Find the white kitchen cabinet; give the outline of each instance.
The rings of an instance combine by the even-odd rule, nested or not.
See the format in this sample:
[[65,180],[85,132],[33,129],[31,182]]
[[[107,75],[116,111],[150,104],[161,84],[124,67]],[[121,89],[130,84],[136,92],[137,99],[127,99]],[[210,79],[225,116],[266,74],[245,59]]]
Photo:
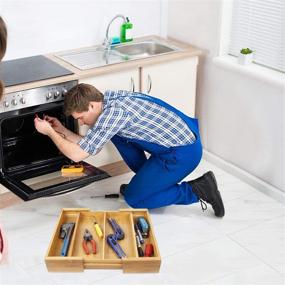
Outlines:
[[150,94],[150,95],[161,99],[183,112],[189,116],[194,117],[195,113],[196,84],[196,77],[198,61],[198,56],[194,57],[186,58],[174,60],[144,67],[141,70],[141,92]]
[[[139,91],[139,70],[136,68],[132,69],[124,70],[117,72],[111,72],[106,74],[100,75],[90,78],[85,78],[80,80],[79,83],[85,83],[90,84],[94,86],[103,93],[107,90],[122,90]],[[99,167],[100,166],[112,163],[118,161],[122,159],[120,155],[114,145],[110,142],[103,147],[101,152],[94,156],[90,156],[85,160],[89,163]],[[85,135],[88,129],[88,126],[79,126],[79,135]]]

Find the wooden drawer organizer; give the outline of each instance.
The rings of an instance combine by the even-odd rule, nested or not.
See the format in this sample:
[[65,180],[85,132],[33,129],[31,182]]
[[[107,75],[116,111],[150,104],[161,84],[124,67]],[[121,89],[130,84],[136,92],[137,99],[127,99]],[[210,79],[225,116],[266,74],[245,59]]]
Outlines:
[[[149,213],[146,209],[122,209],[118,211],[91,211],[88,209],[71,209],[67,208],[62,210],[45,258],[45,261],[48,271],[64,272],[77,272],[86,269],[122,269],[125,273],[148,272],[158,272],[160,268],[161,260]],[[142,215],[148,222],[150,226],[150,233],[142,246],[144,251],[145,243],[152,243],[154,248],[154,255],[151,257],[139,257],[136,243],[134,227],[135,219]],[[122,228],[125,234],[125,239],[118,241],[128,257],[122,259],[118,258],[106,242],[106,235],[114,233],[106,218],[114,218]],[[64,223],[76,223],[70,244],[67,256],[60,256],[63,240],[59,238],[60,226]],[[86,255],[82,247],[83,235],[86,228],[91,232],[96,243],[98,253]],[[93,226],[94,220],[99,224],[103,232],[103,238],[98,237]]]

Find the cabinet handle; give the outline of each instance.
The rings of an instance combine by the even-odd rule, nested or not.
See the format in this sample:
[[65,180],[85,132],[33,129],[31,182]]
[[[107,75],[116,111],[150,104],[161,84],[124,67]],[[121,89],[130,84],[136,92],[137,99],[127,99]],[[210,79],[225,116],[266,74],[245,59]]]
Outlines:
[[151,77],[148,73],[148,88],[147,93],[149,94],[152,88],[152,82]]
[[131,77],[131,91],[134,92],[135,90],[135,85],[133,77]]

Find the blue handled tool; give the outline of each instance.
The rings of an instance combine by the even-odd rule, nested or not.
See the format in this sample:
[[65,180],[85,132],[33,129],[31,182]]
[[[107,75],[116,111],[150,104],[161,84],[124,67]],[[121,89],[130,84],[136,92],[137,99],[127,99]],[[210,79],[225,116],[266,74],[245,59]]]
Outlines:
[[148,223],[144,217],[138,217],[136,223],[142,235],[142,237],[147,238],[149,235],[150,227]]
[[114,235],[115,235],[117,240],[121,240],[123,239],[125,235],[122,229],[116,221],[115,219],[109,218],[108,217],[108,221],[111,226],[112,227],[114,231]]
[[120,258],[126,257],[126,254],[125,253],[119,244],[114,234],[109,234],[107,237],[107,242],[108,244],[113,250],[117,255]]
[[118,242],[118,240],[122,240],[125,236],[124,232],[115,219],[109,218],[108,217],[108,221],[114,232],[114,234],[110,234],[106,237],[107,243],[113,250],[117,255],[120,258],[126,257],[126,255],[122,248],[121,247]]
[[67,256],[70,243],[72,234],[75,226],[75,223],[64,223],[66,224],[62,224],[60,230],[60,236],[58,236],[62,239],[64,239],[61,251],[61,256]]

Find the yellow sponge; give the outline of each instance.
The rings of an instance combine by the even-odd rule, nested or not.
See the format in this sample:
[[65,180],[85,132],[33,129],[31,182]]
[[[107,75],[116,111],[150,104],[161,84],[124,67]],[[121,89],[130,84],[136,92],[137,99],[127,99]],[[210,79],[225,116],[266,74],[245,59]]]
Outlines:
[[66,165],[62,166],[61,171],[63,173],[80,173],[84,171],[84,169],[83,165],[78,164],[76,165]]

